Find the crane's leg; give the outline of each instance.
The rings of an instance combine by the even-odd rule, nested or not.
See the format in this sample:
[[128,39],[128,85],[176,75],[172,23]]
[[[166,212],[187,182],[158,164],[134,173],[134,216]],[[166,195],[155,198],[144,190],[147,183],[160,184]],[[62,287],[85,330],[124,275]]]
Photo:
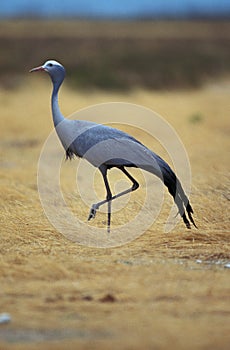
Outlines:
[[92,205],[91,209],[89,214],[88,221],[96,216],[96,212],[102,204],[108,203],[108,211],[107,228],[107,232],[110,233],[111,215],[111,205],[112,195],[108,181],[107,176],[107,167],[102,165],[100,168],[99,168],[102,174],[106,189],[107,194],[106,199],[102,201]]
[[119,167],[120,170],[131,180],[133,184],[132,187],[117,194],[113,196],[112,195],[109,185],[107,177],[107,167],[103,166],[99,168],[102,174],[104,181],[107,193],[107,195],[106,199],[97,203],[92,205],[89,215],[88,220],[92,219],[96,216],[96,212],[102,204],[108,203],[108,232],[110,232],[111,214],[111,204],[112,200],[113,200],[131,192],[139,188],[139,183],[133,178],[123,166]]
[[107,226],[107,232],[110,233],[111,215],[111,205],[112,195],[108,181],[107,176],[107,168],[104,169],[104,166],[102,170],[101,170],[106,189],[107,192],[106,201],[108,204],[108,209]]

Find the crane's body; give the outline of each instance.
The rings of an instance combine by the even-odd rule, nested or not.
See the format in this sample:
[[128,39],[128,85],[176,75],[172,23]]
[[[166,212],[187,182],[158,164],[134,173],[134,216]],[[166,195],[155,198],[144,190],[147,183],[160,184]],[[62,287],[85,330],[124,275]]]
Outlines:
[[[100,170],[104,180],[107,194],[106,199],[98,203],[92,205],[88,220],[95,217],[97,209],[103,204],[108,203],[108,232],[110,231],[111,211],[111,202],[115,199],[135,190],[139,187],[138,183],[125,168],[130,167],[137,167],[150,172],[160,178],[167,187],[177,206],[180,214],[187,228],[191,228],[190,222],[196,227],[195,223],[192,217],[193,210],[179,180],[166,162],[160,157],[140,142],[130,135],[120,130],[104,125],[82,120],[74,120],[66,119],[62,114],[59,108],[58,101],[58,92],[65,76],[65,69],[61,64],[53,60],[49,60],[42,66],[32,69],[31,72],[38,71],[46,71],[50,76],[53,83],[53,89],[51,101],[52,113],[54,125],[60,140],[66,152],[66,158],[81,157],[85,159]],[[119,169],[132,181],[132,187],[113,196],[110,189],[107,177],[107,170],[114,167]],[[186,216],[187,211],[188,217]]]

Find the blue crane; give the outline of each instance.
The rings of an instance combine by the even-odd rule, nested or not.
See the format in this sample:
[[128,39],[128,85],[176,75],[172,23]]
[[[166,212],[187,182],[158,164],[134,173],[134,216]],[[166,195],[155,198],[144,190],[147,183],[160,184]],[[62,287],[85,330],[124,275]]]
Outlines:
[[[193,210],[178,178],[168,164],[160,157],[140,142],[130,135],[118,129],[88,121],[80,120],[71,120],[64,117],[60,110],[58,102],[58,93],[61,85],[65,77],[65,69],[61,64],[54,60],[49,60],[41,66],[31,69],[30,72],[44,71],[48,73],[53,83],[53,88],[51,102],[53,120],[56,131],[65,150],[67,159],[72,159],[74,155],[85,159],[100,170],[103,178],[107,194],[105,199],[92,205],[89,215],[88,220],[90,220],[96,216],[96,213],[100,206],[107,203],[108,207],[107,222],[107,229],[110,233],[111,219],[111,203],[113,200],[138,189],[139,184],[126,169],[132,167],[140,168],[149,172],[161,179],[172,196],[180,214],[187,228],[190,229],[192,224],[197,227],[192,216]],[[132,187],[117,194],[112,195],[107,175],[108,170],[114,167],[120,169],[128,178],[132,183]]]

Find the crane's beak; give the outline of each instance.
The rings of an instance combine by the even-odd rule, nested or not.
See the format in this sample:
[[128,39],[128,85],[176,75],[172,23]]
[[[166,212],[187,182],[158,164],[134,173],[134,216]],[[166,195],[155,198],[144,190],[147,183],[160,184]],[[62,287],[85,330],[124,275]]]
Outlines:
[[38,66],[40,67],[36,67],[30,70],[29,72],[32,73],[30,72],[42,71],[46,71],[46,69],[42,66]]

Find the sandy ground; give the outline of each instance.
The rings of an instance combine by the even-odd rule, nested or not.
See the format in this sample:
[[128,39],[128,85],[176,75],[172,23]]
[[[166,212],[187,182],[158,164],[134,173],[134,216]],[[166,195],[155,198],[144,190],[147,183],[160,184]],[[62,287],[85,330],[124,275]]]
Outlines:
[[[190,197],[195,212],[194,216],[199,229],[186,230],[181,221],[168,235],[163,230],[171,202],[169,195],[165,196],[166,203],[155,223],[138,239],[121,247],[104,249],[87,247],[71,242],[58,232],[47,219],[40,204],[37,188],[37,164],[42,146],[53,126],[49,109],[50,87],[48,79],[29,76],[25,86],[18,89],[0,92],[1,136],[1,160],[0,164],[1,182],[1,218],[0,311],[11,314],[11,323],[0,325],[0,349],[61,349],[65,348],[104,349],[228,349],[230,341],[229,325],[230,311],[229,301],[230,289],[229,269],[225,266],[230,261],[229,236],[229,145],[229,82],[216,83],[199,90],[187,92],[160,93],[138,90],[123,94],[92,91],[88,94],[70,90],[64,87],[60,99],[63,112],[67,115],[78,109],[97,103],[113,101],[124,101],[138,104],[151,108],[166,118],[178,133],[188,153],[192,170],[192,192]],[[92,225],[99,225],[105,221],[104,213],[99,213]],[[79,197],[72,205],[81,214],[82,203]],[[63,181],[68,193],[72,190],[69,179],[64,177]],[[142,192],[141,188],[137,194],[133,194],[134,202]],[[121,212],[117,217],[117,221],[124,219]],[[157,144],[155,150],[159,151]]]

